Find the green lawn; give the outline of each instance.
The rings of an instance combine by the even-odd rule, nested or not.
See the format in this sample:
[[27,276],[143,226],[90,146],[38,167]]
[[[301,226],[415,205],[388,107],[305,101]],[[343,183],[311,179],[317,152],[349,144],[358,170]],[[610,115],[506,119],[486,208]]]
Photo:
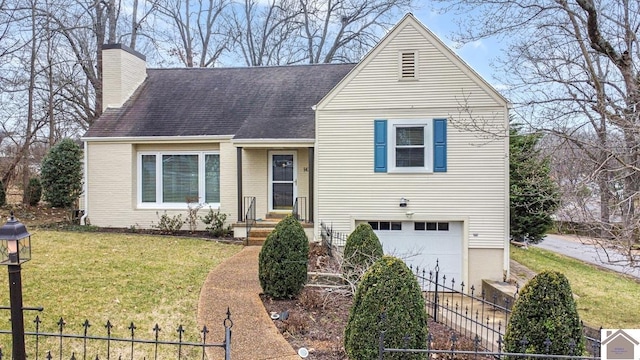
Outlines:
[[[105,324],[109,319],[113,325],[113,336],[130,337],[129,326],[132,321],[137,328],[137,338],[153,339],[152,327],[158,322],[167,340],[177,340],[175,329],[181,324],[185,327],[187,339],[191,341],[199,341],[199,334],[196,322],[197,306],[200,289],[209,271],[225,259],[238,252],[242,247],[234,245],[227,245],[200,239],[103,233],[42,231],[32,229],[32,260],[22,265],[22,275],[24,307],[41,306],[45,309],[42,313],[31,311],[25,312],[25,331],[34,331],[33,320],[39,314],[46,331],[56,331],[58,320],[63,317],[67,325],[66,333],[83,334],[82,324],[87,318],[92,325],[89,332],[94,335],[106,336]],[[0,298],[0,305],[9,305],[7,270],[2,270],[0,276]],[[9,311],[5,310],[5,316],[0,317],[0,329],[10,329]],[[4,355],[9,350],[10,336],[1,336],[0,341]],[[209,330],[216,332],[223,332],[221,327]],[[224,318],[221,312],[220,325]]]
[[511,246],[511,258],[516,261],[536,272],[547,270],[556,270],[562,272],[570,282],[573,292],[576,296],[576,300],[580,317],[586,323],[596,328],[600,327],[607,328],[638,328],[640,324],[640,283],[626,276],[575,260],[558,254],[533,247],[530,247],[526,250]]

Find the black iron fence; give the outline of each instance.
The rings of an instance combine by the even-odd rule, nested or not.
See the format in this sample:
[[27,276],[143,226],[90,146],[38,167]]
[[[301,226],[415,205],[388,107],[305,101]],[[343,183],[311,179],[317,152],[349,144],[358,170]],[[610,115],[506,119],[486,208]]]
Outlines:
[[[512,302],[518,297],[518,287],[512,297],[504,296],[499,298],[497,294],[488,297],[484,289],[478,292],[474,286],[467,288],[463,282],[457,284],[455,279],[448,279],[440,273],[437,261],[434,270],[414,269],[415,275],[420,285],[423,290],[427,312],[435,321],[441,323],[463,336],[477,340],[479,347],[485,351],[493,352],[501,351],[500,347],[511,315]],[[588,352],[595,348],[600,349],[599,331],[582,324]]]
[[[480,345],[485,349],[492,351],[496,349],[497,341],[504,333],[511,314],[511,298],[498,299],[496,294],[490,300],[483,289],[478,293],[474,285],[467,289],[463,281],[457,284],[455,279],[447,280],[446,275],[440,274],[438,262],[435,269],[427,271],[423,269],[415,269],[415,275],[424,292],[426,306],[428,314],[436,321],[441,323],[465,336],[477,336],[481,341]],[[505,306],[496,305],[500,303]]]
[[334,251],[344,247],[345,246],[348,235],[346,234],[334,231],[331,225],[328,226],[325,222],[321,222],[320,227],[320,234],[323,246],[327,249],[328,255],[334,257]]
[[526,353],[526,349],[528,342],[526,338],[521,339],[519,352],[504,352],[502,336],[498,339],[496,350],[487,350],[481,346],[482,341],[477,335],[473,340],[473,345],[465,348],[459,346],[460,339],[456,333],[452,333],[450,340],[451,345],[449,349],[433,349],[434,338],[429,333],[424,349],[394,348],[385,346],[385,333],[381,332],[379,338],[378,358],[382,360],[385,353],[425,354],[430,359],[483,359],[539,359],[592,360],[600,360],[600,343],[591,343],[590,355],[579,354],[575,342],[569,342],[569,355],[559,355],[551,354],[549,350],[552,344],[551,340],[545,341],[546,352],[537,354],[535,353]]
[[[87,320],[81,325],[82,329],[82,334],[67,333],[67,325],[62,317],[56,324],[57,331],[53,332],[44,331],[40,317],[36,316],[33,322],[34,326],[34,331],[25,331],[25,340],[28,345],[27,357],[31,359],[69,359],[73,360],[80,359],[119,359],[165,359],[169,358],[182,359],[207,359],[206,350],[212,348],[219,348],[220,353],[212,355],[217,359],[231,360],[231,338],[233,323],[231,319],[231,313],[228,308],[223,324],[224,330],[224,342],[211,342],[208,337],[210,330],[205,326],[200,330],[197,337],[200,341],[189,341],[185,339],[196,336],[187,336],[186,329],[181,325],[174,330],[164,330],[157,324],[151,330],[154,338],[146,339],[139,336],[139,330],[133,322],[127,327],[128,337],[114,336],[114,329],[115,325],[108,321],[101,326],[95,326]],[[6,354],[4,349],[0,348],[0,359],[11,359],[10,351]],[[102,328],[106,336],[94,335],[90,330]],[[166,340],[164,335],[174,332],[174,340]],[[0,335],[11,334],[11,330],[0,329]]]

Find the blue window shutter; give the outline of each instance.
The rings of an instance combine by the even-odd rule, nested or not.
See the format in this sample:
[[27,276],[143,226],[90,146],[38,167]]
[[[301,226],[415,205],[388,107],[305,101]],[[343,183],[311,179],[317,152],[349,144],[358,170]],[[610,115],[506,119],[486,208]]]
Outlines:
[[374,120],[374,172],[387,172],[387,120]]
[[434,163],[433,172],[447,172],[447,140],[446,119],[434,119],[433,123],[434,135],[433,133],[434,145]]

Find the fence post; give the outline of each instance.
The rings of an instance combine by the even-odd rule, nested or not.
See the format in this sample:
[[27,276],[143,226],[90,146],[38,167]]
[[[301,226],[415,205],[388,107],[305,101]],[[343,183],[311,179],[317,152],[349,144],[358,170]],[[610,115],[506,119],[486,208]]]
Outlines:
[[435,272],[435,292],[433,310],[433,314],[434,322],[438,322],[438,314],[439,298],[438,294],[439,278],[439,267],[438,260],[436,261]]
[[231,360],[231,329],[233,325],[233,321],[230,319],[231,313],[230,314],[230,309],[228,307],[227,313],[227,317],[224,321],[223,323],[225,328],[225,360]]
[[329,233],[329,256],[334,256],[332,255],[333,237],[334,236],[333,229],[332,224],[331,224],[328,231]]
[[379,360],[383,360],[384,350],[384,337],[385,331],[381,331],[379,337]]

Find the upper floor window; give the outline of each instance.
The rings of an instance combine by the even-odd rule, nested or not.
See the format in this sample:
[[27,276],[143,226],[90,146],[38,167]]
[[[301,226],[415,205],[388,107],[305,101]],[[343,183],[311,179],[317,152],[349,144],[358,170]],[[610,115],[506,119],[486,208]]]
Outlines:
[[374,171],[381,173],[414,173],[447,172],[447,138],[446,119],[419,119],[397,120],[381,120],[374,120]]
[[389,172],[428,172],[432,171],[432,142],[431,120],[394,120],[389,122],[388,147]]
[[426,153],[425,141],[425,126],[405,126],[399,125],[395,127],[395,168],[424,168],[425,166]]

